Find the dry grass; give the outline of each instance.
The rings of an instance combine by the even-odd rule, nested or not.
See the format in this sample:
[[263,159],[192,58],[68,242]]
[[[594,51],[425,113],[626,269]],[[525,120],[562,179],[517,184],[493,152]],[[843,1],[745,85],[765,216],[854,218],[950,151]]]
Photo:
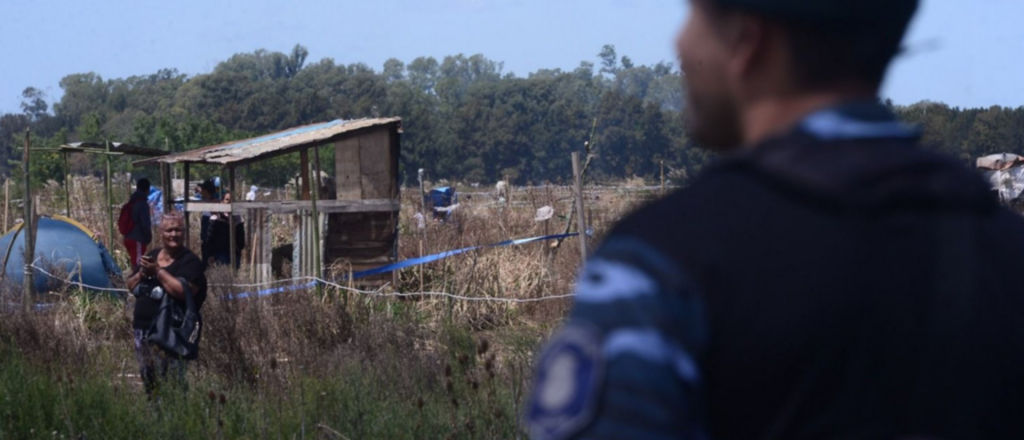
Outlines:
[[[567,299],[525,303],[460,301],[434,296],[378,297],[329,288],[319,297],[315,291],[297,291],[257,299],[225,300],[238,292],[228,271],[214,270],[207,274],[213,287],[202,311],[205,323],[201,355],[189,372],[193,391],[181,399],[208,410],[186,429],[186,438],[209,437],[291,438],[298,433],[321,438],[514,438],[520,434],[514,415],[520,412],[535,348],[563,317],[571,304]],[[0,375],[0,391],[65,396],[62,382],[52,379],[70,371],[95,387],[95,394],[120,405],[146,406],[135,373],[130,326],[132,303],[67,289],[56,289],[47,300],[56,306],[26,315],[6,307],[0,317],[0,364],[8,363],[21,376]],[[581,260],[577,243],[569,239],[556,248],[549,242],[478,250],[397,273],[397,284],[387,286],[385,292],[444,292],[469,297],[534,299],[570,292]],[[401,259],[426,254],[525,237],[562,233],[572,198],[567,188],[543,187],[516,190],[508,204],[497,204],[488,193],[462,193],[461,205],[448,223],[430,222],[424,232],[416,227],[415,217],[419,191],[405,191],[401,215]],[[90,404],[71,395],[62,407],[28,408],[0,405],[0,437],[32,438],[54,431],[67,436],[90,430],[90,438],[160,437],[175,428],[145,412],[120,413],[112,408],[107,416],[141,420],[81,429]],[[588,191],[587,217],[596,232],[591,244],[617,219],[651,196],[633,191]],[[73,217],[99,233],[106,228],[101,185],[80,180],[75,184]],[[40,212],[61,213],[64,204],[57,188],[46,188]],[[554,206],[556,217],[546,223],[533,220],[537,208]],[[227,404],[205,402],[208,389],[215,397],[227,393]],[[3,304],[16,302],[16,290],[3,288]],[[285,222],[275,222],[277,236],[288,237]],[[35,392],[20,388],[24,381],[41,383]],[[188,411],[167,417],[190,417]],[[113,254],[124,255],[116,243]]]

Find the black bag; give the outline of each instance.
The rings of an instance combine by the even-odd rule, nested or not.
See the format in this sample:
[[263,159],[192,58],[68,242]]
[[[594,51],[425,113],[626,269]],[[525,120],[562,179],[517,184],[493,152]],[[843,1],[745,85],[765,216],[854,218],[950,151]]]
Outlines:
[[149,332],[148,341],[156,345],[172,356],[187,360],[193,360],[197,358],[199,350],[199,342],[201,338],[201,318],[196,308],[190,286],[183,278],[177,278],[183,287],[185,299],[185,306],[184,310],[169,294],[164,293],[161,306]]

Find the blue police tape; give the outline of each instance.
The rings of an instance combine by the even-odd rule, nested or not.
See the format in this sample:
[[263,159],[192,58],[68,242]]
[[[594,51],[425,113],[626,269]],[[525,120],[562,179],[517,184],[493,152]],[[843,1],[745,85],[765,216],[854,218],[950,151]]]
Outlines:
[[[579,233],[571,233],[510,240],[486,245],[476,246],[453,250],[431,255],[405,260],[401,262],[359,272],[353,273],[351,278],[356,279],[381,274],[428,263],[475,250],[488,248],[527,244],[533,242],[575,237]],[[302,284],[265,289],[255,292],[249,292],[224,296],[223,299],[242,299],[252,297],[262,297],[297,290],[315,287],[319,280]]]
[[353,273],[352,278],[357,279],[369,276],[381,274],[419,265],[425,264],[464,253],[484,248],[499,247],[524,244],[539,241],[543,241],[573,237],[578,235],[578,233],[571,233],[569,234],[553,235],[521,239],[511,240],[485,245],[464,248],[406,260],[396,263],[364,271]]
[[[525,244],[534,242],[575,237],[579,233],[572,233],[508,240],[491,244],[464,248],[406,260],[401,262],[355,273],[352,275],[353,279],[380,274],[437,261],[446,258],[479,249]],[[276,294],[316,287],[320,280],[315,280],[307,283],[265,289],[254,292],[248,292],[223,296],[222,299],[229,300],[268,296]],[[34,308],[39,311],[53,307],[55,303],[38,303]],[[92,287],[75,282],[64,281],[70,284],[75,284],[85,287]],[[103,289],[106,290],[128,292],[122,289]],[[16,305],[12,303],[6,306],[12,310]],[[48,272],[43,272],[52,277]],[[42,271],[40,267],[35,268]]]
[[233,295],[226,295],[221,298],[230,300],[237,299],[242,299],[250,297],[261,297],[292,291],[316,287],[317,281],[313,281],[311,282],[302,284],[265,289],[255,292],[250,292]]

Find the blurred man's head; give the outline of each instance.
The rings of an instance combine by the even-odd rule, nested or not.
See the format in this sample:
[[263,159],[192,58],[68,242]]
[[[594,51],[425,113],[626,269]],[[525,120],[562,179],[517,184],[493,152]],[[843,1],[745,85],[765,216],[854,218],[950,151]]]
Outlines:
[[211,200],[215,198],[216,190],[215,185],[212,180],[207,180],[202,182],[199,186],[201,199],[206,200]]
[[137,181],[137,185],[136,186],[137,190],[147,193],[148,193],[151,187],[151,182],[146,178],[142,178]]
[[719,150],[728,150],[739,146],[744,138],[742,118],[745,110],[769,100],[787,100],[803,96],[838,95],[867,97],[876,95],[889,64],[898,51],[907,26],[917,6],[917,0],[690,0],[691,10],[688,22],[680,33],[677,46],[687,88],[686,118],[690,134],[701,144]]

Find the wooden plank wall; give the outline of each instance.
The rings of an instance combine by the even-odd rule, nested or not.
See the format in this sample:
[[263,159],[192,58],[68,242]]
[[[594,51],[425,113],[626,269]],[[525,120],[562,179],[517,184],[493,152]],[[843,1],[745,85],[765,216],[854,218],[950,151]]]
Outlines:
[[248,254],[250,277],[250,283],[266,283],[272,281],[271,267],[272,259],[272,240],[270,216],[266,208],[248,209],[246,217],[246,230],[249,236],[249,247],[242,252]]
[[[335,144],[337,199],[342,200],[385,199],[398,199],[398,175],[399,135],[394,126],[390,126]],[[325,262],[328,269],[345,270],[350,264],[353,271],[365,270],[392,262],[395,258],[394,251],[397,238],[397,212],[379,212],[375,213],[333,213],[328,216],[327,239],[325,245]],[[367,280],[372,283],[391,278],[387,276],[377,280]]]
[[337,196],[339,200],[384,199],[397,197],[397,175],[398,153],[396,139],[398,134],[390,127],[384,127],[358,137],[350,138],[335,145]]
[[360,138],[355,136],[335,145],[336,176],[337,196],[338,200],[358,200],[363,199],[362,192],[362,186],[360,164]]

